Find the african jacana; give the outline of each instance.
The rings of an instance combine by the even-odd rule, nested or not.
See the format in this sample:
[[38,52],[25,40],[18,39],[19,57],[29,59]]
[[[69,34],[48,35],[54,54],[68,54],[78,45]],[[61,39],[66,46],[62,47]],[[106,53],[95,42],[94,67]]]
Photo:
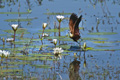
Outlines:
[[69,20],[69,24],[70,34],[70,38],[73,39],[76,43],[78,39],[80,39],[79,26],[80,21],[81,23],[82,15],[78,18],[78,16],[74,13],[72,13]]

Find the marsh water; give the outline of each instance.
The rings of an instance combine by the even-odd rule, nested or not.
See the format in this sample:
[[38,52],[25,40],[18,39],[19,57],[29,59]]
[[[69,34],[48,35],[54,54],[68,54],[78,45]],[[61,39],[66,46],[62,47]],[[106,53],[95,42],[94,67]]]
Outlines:
[[[120,78],[120,0],[0,0],[0,49],[11,52],[9,56],[5,58],[0,56],[0,80],[119,80]],[[79,39],[80,45],[72,40],[69,37],[69,18],[71,13],[75,13],[79,16],[82,15],[83,17],[81,23],[79,24],[81,39]],[[52,40],[57,39],[58,41],[56,47],[60,47],[65,51],[58,55],[54,55],[53,50],[55,47]],[[59,24],[56,18],[57,15],[62,15],[66,18],[61,22],[61,36],[58,36],[58,28]],[[19,26],[16,32],[15,41],[11,42],[6,41],[7,38],[13,38],[14,33],[11,26],[13,24],[18,24]],[[42,24],[47,23],[48,25],[43,32],[48,34],[50,36],[41,38],[42,32],[43,31]],[[81,44],[82,47],[85,42],[87,46],[86,50],[79,49]],[[5,39],[5,42],[2,40]]]

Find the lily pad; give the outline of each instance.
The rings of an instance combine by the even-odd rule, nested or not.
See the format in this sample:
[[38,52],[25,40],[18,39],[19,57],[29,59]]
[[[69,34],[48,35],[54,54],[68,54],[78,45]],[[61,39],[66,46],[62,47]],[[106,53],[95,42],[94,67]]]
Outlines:
[[48,57],[53,56],[55,55],[47,54],[49,55],[39,54],[29,54],[32,56],[37,56],[35,57],[41,56],[46,57],[50,56]]
[[56,13],[52,12],[53,13],[43,13],[46,15],[71,15],[71,13],[59,13],[61,12]]
[[7,64],[17,65],[26,64],[31,64],[27,62],[7,62]]
[[18,57],[17,59],[21,60],[30,61],[38,60],[40,58],[38,57],[31,57],[25,56],[27,57]]
[[70,49],[71,46],[69,45],[60,45],[60,47],[66,50]]
[[85,38],[81,38],[84,40],[109,40],[106,38],[95,38],[91,37],[87,37]]
[[1,71],[0,69],[0,73],[11,72],[21,72],[23,70],[17,69],[2,69]]
[[50,61],[57,60],[50,57],[41,57],[40,60],[45,60]]
[[[44,32],[59,32],[59,29],[45,29]],[[69,27],[63,27],[65,28],[60,28],[60,30],[61,32],[67,30],[69,30]],[[79,29],[83,29],[83,27],[79,27]],[[41,32],[44,30],[39,30]]]
[[[30,34],[26,29],[22,28],[18,28],[16,32],[16,34],[22,34],[20,33],[24,32],[24,34]],[[12,30],[5,30],[3,31],[9,33],[13,33],[15,32],[11,29]]]
[[0,14],[29,14],[29,12],[0,12]]
[[[7,68],[18,68],[18,66],[7,66]],[[0,68],[6,68],[6,66],[0,66]]]
[[119,43],[120,41],[91,41],[94,43]]
[[65,56],[69,55],[71,54],[62,54],[64,53],[60,54]]
[[112,32],[95,32],[93,33],[87,33],[90,35],[111,35],[116,34],[118,33]]
[[34,19],[38,19],[36,18],[25,18],[27,19],[23,18],[18,18],[20,19],[7,19],[4,21],[9,22],[18,22],[18,21],[22,22],[23,20],[23,22],[28,21],[32,21]]
[[120,50],[120,49],[91,49],[94,51],[113,51]]
[[30,65],[37,68],[52,68],[48,65]]

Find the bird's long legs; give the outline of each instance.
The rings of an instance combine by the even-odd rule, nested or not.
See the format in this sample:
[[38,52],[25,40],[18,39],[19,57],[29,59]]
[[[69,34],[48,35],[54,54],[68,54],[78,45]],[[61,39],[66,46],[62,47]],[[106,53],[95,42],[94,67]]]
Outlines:
[[80,61],[81,51],[82,51],[81,48],[81,40],[78,42],[77,42],[79,45],[80,50],[79,59]]

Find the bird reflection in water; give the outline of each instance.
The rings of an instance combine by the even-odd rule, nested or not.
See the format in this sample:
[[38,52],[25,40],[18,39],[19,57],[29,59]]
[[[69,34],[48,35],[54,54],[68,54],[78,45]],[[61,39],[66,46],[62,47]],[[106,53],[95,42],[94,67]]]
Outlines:
[[74,61],[70,63],[69,70],[69,76],[70,80],[81,80],[81,78],[79,74],[80,63],[81,62],[76,59],[74,59]]

